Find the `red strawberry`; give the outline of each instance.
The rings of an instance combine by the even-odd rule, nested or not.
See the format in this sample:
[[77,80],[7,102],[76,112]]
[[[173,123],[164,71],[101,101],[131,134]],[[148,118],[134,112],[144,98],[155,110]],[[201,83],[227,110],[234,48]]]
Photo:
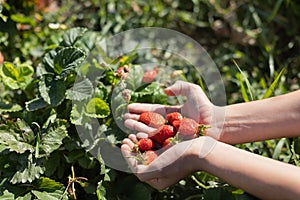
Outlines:
[[166,118],[170,124],[174,124],[172,123],[176,120],[182,120],[183,118],[182,114],[178,112],[173,112],[168,114],[167,113]]
[[162,144],[167,138],[172,137],[176,134],[174,127],[170,125],[164,125],[150,133],[150,135],[153,135],[150,138],[155,141],[159,143],[160,144]]
[[195,120],[188,118],[183,118],[181,121],[178,131],[180,135],[185,136],[191,136],[197,134],[198,134],[199,130],[199,125]]
[[140,115],[139,121],[142,122],[147,125],[151,127],[157,128],[162,126],[164,125],[166,121],[164,117],[161,115],[157,113],[153,112],[145,112]]
[[148,165],[155,160],[158,156],[156,152],[152,150],[149,150],[145,152],[143,156],[143,163],[144,165]]
[[143,138],[139,140],[137,144],[138,145],[138,149],[141,151],[145,151],[153,149],[154,145],[153,141],[149,138]]
[[163,148],[167,148],[173,145],[175,141],[173,140],[176,140],[172,137],[170,137],[165,140],[164,141],[162,145]]
[[142,82],[145,83],[149,83],[153,81],[154,81],[158,74],[158,68],[153,68],[153,69],[146,71],[143,76]]
[[181,120],[174,120],[172,124],[177,131],[178,131],[178,130],[180,126]]

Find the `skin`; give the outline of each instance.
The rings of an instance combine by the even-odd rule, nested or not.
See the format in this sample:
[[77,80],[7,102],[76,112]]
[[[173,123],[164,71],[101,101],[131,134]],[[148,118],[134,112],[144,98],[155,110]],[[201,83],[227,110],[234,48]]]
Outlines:
[[[129,113],[126,114],[125,126],[139,132],[135,135],[133,134],[123,141],[122,150],[123,154],[132,170],[140,180],[145,182],[157,189],[161,190],[174,184],[194,172],[202,170],[214,175],[243,190],[261,199],[297,199],[300,194],[300,170],[298,167],[261,156],[237,148],[229,144],[234,144],[250,142],[283,137],[293,137],[300,136],[300,122],[300,91],[291,92],[291,93],[263,100],[218,107],[212,104],[205,95],[199,86],[189,83],[179,81],[165,90],[167,95],[182,95],[187,96],[187,100],[184,105],[176,106],[166,106],[154,104],[132,104],[128,106]],[[173,146],[165,151],[155,160],[149,165],[138,165],[136,160],[132,155],[132,150],[139,137],[145,137],[154,129],[143,125],[138,120],[139,114],[146,111],[153,111],[163,114],[175,111],[180,112],[202,123],[213,127],[206,130],[206,135],[198,138],[182,142]]]

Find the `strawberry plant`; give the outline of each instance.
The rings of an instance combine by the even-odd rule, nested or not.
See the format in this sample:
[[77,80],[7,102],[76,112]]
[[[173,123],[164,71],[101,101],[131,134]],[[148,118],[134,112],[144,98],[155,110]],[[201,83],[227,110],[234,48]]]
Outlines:
[[[162,90],[178,78],[198,84],[206,91],[208,87],[192,65],[162,49],[151,49],[150,53],[130,52],[123,54],[115,44],[105,50],[96,45],[112,35],[132,28],[157,26],[174,29],[190,36],[204,46],[216,63],[226,86],[227,100],[228,104],[265,98],[299,89],[299,42],[298,33],[299,3],[279,1],[274,2],[248,1],[154,1],[99,1],[89,0],[67,1],[30,0],[19,2],[12,0],[0,0],[0,199],[181,199],[254,199],[253,197],[204,172],[198,172],[164,191],[156,191],[140,181],[133,175],[109,166],[114,161],[125,161],[115,151],[129,132],[123,125],[127,105],[132,102],[142,102],[166,104],[178,104],[180,100],[167,97]],[[278,140],[274,140],[236,145],[240,148],[299,166],[300,143],[298,138],[283,138]],[[195,125],[181,127],[181,122],[186,119],[177,114],[173,114],[164,120],[158,119],[159,125],[173,126],[173,132],[166,138],[159,140],[164,148],[177,142],[177,136],[168,137],[176,132],[188,133],[201,131],[201,126]],[[147,164],[158,155],[146,149],[141,153],[150,158],[143,161]],[[105,154],[97,153],[106,147],[116,147]],[[174,70],[171,74],[165,72],[169,66]],[[187,43],[186,48],[194,48]],[[146,67],[139,63],[147,63]]]

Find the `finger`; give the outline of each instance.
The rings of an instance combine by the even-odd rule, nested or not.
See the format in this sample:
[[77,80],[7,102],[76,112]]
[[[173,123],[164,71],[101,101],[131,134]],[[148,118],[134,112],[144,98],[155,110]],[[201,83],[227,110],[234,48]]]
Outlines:
[[136,144],[137,142],[138,144],[138,140],[136,135],[134,134],[130,134],[128,137],[132,142]]
[[136,135],[137,138],[140,139],[144,138],[148,138],[150,136],[146,133],[142,132],[138,132]]
[[181,107],[179,106],[167,106],[159,104],[155,104],[137,103],[132,103],[134,104],[129,104],[128,107],[129,112],[132,113],[139,114],[145,112],[156,112],[164,116],[168,113],[175,112],[179,112]]
[[127,138],[126,138],[121,142],[124,144],[125,144],[131,148],[131,151],[133,149],[135,144],[131,139]]
[[123,156],[127,162],[132,172],[135,173],[137,170],[137,163],[138,163],[136,159],[136,153],[134,153],[132,152],[132,148],[130,148],[130,146],[126,144],[123,144],[121,147],[121,151],[123,155]]
[[125,120],[128,119],[132,119],[138,121],[140,117],[140,115],[138,114],[129,113],[125,113],[124,116]]
[[175,83],[164,90],[167,95],[170,96],[180,96],[180,95],[184,96],[188,96],[192,88],[194,88],[198,87],[197,85],[190,83],[182,81],[176,81]]
[[148,126],[142,123],[135,120],[130,119],[126,119],[124,123],[126,127],[132,130],[135,130],[139,132],[149,133],[157,129]]

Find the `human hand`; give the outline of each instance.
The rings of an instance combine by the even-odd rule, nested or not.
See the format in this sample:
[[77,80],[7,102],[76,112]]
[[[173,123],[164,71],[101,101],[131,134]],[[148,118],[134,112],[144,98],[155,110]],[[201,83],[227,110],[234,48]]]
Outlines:
[[208,135],[218,139],[222,128],[222,120],[218,120],[217,118],[223,119],[218,116],[220,109],[216,106],[212,104],[203,91],[200,86],[190,83],[182,81],[177,81],[176,83],[165,89],[165,93],[169,96],[184,96],[188,99],[186,101],[183,105],[173,106],[169,106],[157,104],[135,103],[128,105],[128,111],[130,112],[125,114],[125,126],[130,129],[138,131],[138,137],[147,137],[147,133],[148,134],[155,130],[155,128],[146,125],[138,121],[141,113],[150,111],[162,114],[164,116],[169,113],[174,112],[180,112],[183,116],[194,119],[198,123],[211,127],[211,128],[205,130],[206,135]]
[[162,152],[156,151],[159,155],[155,160],[148,165],[140,164],[138,161],[137,154],[134,150],[136,142],[137,144],[138,138],[132,133],[129,137],[123,140],[123,144],[121,148],[123,155],[127,161],[130,168],[135,175],[142,181],[147,183],[156,189],[161,190],[174,184],[196,171],[201,170],[202,163],[205,157],[209,154],[216,144],[216,140],[209,137],[204,136],[194,139],[182,142],[179,143],[165,150],[163,148]]

